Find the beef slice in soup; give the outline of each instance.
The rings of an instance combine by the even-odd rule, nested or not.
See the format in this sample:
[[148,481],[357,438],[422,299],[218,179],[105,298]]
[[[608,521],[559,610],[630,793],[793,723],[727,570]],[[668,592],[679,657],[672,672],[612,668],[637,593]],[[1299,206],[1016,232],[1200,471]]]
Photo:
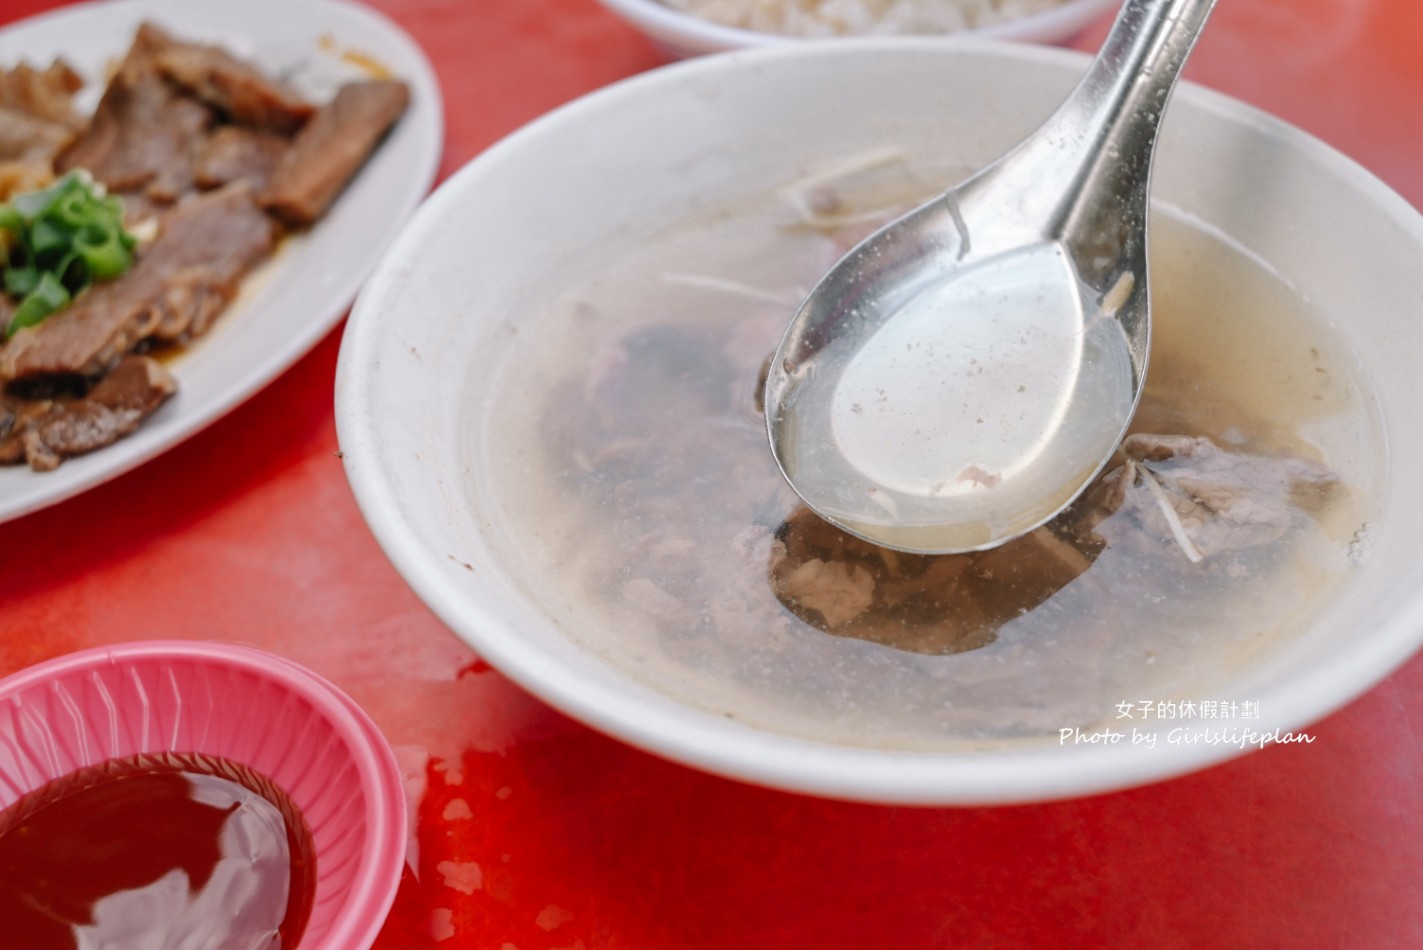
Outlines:
[[802,506],[778,529],[769,567],[770,584],[778,599],[801,620],[823,631],[918,653],[945,654],[975,649],[993,641],[1000,626],[1024,615],[1085,573],[1108,543],[1129,546],[1179,572],[1194,571],[1208,557],[1270,545],[1300,526],[1300,519],[1320,507],[1339,486],[1335,474],[1320,464],[1296,457],[1273,457],[1223,450],[1208,438],[1137,433],[1126,437],[1121,450],[1123,461],[1089,487],[1082,500],[1051,523],[990,551],[938,556],[908,554],[879,547],[828,524]]
[[849,535],[801,506],[778,529],[769,567],[770,584],[778,599],[801,620],[828,633],[860,639],[916,653],[947,654],[976,649],[992,641],[1001,625],[1035,607],[1090,568],[1093,551],[1090,543],[1083,548],[1042,527],[995,550],[962,555],[928,556],[893,551]]
[[[652,325],[634,329],[592,353],[585,382],[563,400],[568,411],[545,421],[549,438],[568,449],[574,461],[567,474],[571,483],[625,514],[631,523],[651,523],[680,516],[690,494],[701,503],[722,504],[748,494],[766,499],[761,522],[769,529],[780,521],[785,507],[777,500],[786,489],[777,475],[762,470],[756,460],[739,457],[737,431],[733,426],[702,428],[697,438],[666,438],[681,421],[725,414],[727,406],[742,404],[751,416],[749,382],[722,350],[712,333],[688,327]],[[713,476],[703,469],[706,454],[724,459],[724,467]],[[670,570],[678,558],[669,558],[662,566]],[[646,398],[648,391],[660,393],[657,399]]]
[[[1290,532],[1304,513],[1318,509],[1339,486],[1337,475],[1321,464],[1297,457],[1272,457],[1222,449],[1209,438],[1137,433],[1128,436],[1122,445],[1123,463],[1104,477],[1089,491],[1089,500],[1109,512],[1122,511],[1154,537],[1175,541],[1189,561],[1198,561],[1223,552],[1244,550],[1272,543]],[[1097,530],[1107,536],[1118,534],[1106,523],[1097,525]]]

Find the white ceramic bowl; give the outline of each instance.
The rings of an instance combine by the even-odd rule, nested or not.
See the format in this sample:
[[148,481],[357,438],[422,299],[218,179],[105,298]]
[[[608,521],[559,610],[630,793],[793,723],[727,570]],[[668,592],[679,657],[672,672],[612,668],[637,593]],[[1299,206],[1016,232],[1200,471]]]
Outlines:
[[[792,37],[731,27],[676,10],[657,0],[600,0],[604,5],[651,38],[665,52],[674,58],[795,41]],[[1067,0],[1059,6],[990,24],[962,32],[975,38],[1047,43],[1066,41],[1097,19],[1120,5],[1120,0]]]
[[[471,477],[469,450],[477,441],[485,376],[480,362],[517,324],[530,296],[596,264],[603,255],[693,210],[780,184],[793,169],[890,141],[972,166],[989,160],[1036,125],[1065,95],[1088,61],[1078,53],[1036,46],[909,39],[788,45],[698,59],[635,77],[563,107],[510,136],[454,175],[421,209],[362,293],[345,332],[337,379],[337,421],[347,471],[363,514],[397,569],[451,629],[500,670],[554,706],[629,743],[706,770],[784,789],[869,801],[950,804],[1041,800],[1121,788],[1187,772],[1242,752],[1242,746],[1222,742],[1166,745],[1149,752],[1129,745],[1043,745],[956,753],[896,751],[806,740],[754,728],[670,698],[576,642],[524,593],[527,584],[485,534],[491,497]],[[1315,304],[1370,378],[1388,458],[1371,542],[1344,593],[1293,639],[1257,659],[1212,693],[1258,701],[1260,717],[1243,724],[1261,732],[1300,729],[1363,692],[1408,657],[1423,639],[1423,561],[1416,553],[1423,512],[1411,473],[1423,470],[1423,429],[1413,422],[1423,341],[1423,220],[1409,205],[1353,162],[1297,130],[1232,100],[1186,84],[1172,102],[1156,167],[1155,195],[1262,258]]]

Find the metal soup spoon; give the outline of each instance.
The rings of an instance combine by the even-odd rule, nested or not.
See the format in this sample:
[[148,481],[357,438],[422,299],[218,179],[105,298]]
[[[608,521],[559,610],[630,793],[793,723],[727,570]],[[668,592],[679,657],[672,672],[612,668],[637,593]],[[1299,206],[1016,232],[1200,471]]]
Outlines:
[[1076,498],[1112,456],[1135,410],[1146,373],[1150,335],[1146,239],[1148,192],[1153,149],[1168,97],[1215,0],[1127,0],[1095,60],[1074,92],[1039,129],[1005,156],[948,192],[885,226],[851,251],[814,288],[792,321],[772,360],[764,394],[771,448],[791,487],[822,517],[855,535],[887,547],[922,553],[964,552],[995,547],[1048,521]]

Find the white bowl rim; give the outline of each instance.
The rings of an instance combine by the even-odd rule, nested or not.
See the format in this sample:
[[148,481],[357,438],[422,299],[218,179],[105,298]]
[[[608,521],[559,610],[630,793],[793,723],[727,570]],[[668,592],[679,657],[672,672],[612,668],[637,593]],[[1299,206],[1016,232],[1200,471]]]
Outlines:
[[[651,711],[641,699],[582,680],[469,598],[445,567],[446,555],[430,551],[401,517],[373,427],[368,381],[379,369],[384,328],[377,305],[404,277],[425,236],[491,168],[538,139],[546,130],[639,95],[644,87],[784,59],[960,49],[1084,70],[1090,57],[1070,49],[960,37],[862,37],[765,46],[679,62],[624,79],[572,101],[518,129],[458,170],[431,195],[398,237],[356,302],[343,337],[336,381],[336,419],[346,472],[361,512],[388,558],[423,602],[459,637],[508,678],[569,716],[636,747],[720,775],[773,788],[843,800],[906,805],[994,805],[1056,800],[1125,789],[1193,772],[1249,751],[1229,744],[1195,744],[1175,748],[1170,755],[1146,755],[1126,744],[1078,747],[1069,755],[1050,755],[1051,745],[960,753],[903,751],[837,746],[754,729],[689,707]],[[1342,661],[1293,679],[1288,692],[1260,696],[1281,733],[1301,730],[1358,697],[1399,666],[1423,644],[1423,590]],[[1256,132],[1288,144],[1302,158],[1335,173],[1423,247],[1423,215],[1378,178],[1338,150],[1294,126],[1231,97],[1185,81],[1173,93],[1222,121],[1247,124]]]
[[[787,34],[767,33],[729,26],[678,10],[656,0],[599,0],[606,6],[655,37],[688,50],[710,52],[788,43],[815,42],[826,38],[805,38]],[[1037,37],[1061,37],[1083,28],[1093,20],[1119,5],[1119,0],[1066,0],[1061,5],[978,27],[969,28],[949,34],[932,34],[942,39],[947,36],[1029,41]],[[857,39],[862,37],[838,37],[834,39]]]

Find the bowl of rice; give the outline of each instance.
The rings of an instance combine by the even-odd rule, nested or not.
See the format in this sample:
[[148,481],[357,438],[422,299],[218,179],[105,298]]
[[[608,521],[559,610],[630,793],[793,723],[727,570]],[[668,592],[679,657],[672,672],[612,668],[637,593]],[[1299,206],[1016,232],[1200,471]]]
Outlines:
[[662,51],[675,58],[799,40],[855,36],[968,34],[982,38],[1045,43],[1064,42],[1119,5],[1117,0],[600,0],[607,7],[649,36]]

